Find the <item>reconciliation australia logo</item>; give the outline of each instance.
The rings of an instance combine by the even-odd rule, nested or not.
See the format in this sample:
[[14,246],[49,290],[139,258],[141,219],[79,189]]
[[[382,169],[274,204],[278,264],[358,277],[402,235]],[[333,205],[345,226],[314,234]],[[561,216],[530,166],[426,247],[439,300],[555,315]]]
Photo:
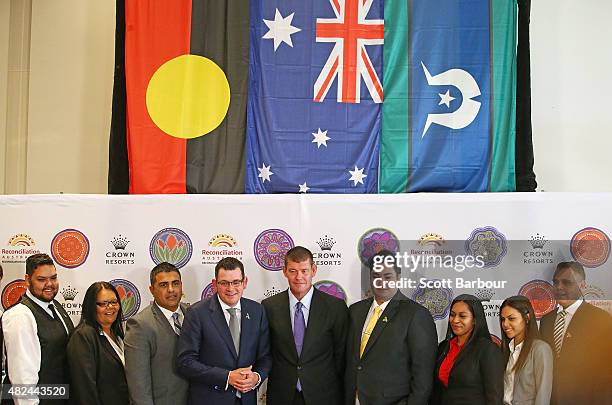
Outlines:
[[326,235],[324,235],[316,242],[319,247],[320,251],[313,252],[314,263],[318,266],[342,266],[342,253],[333,251],[333,248],[336,243],[335,239]]
[[553,264],[554,260],[553,256],[554,252],[550,249],[547,249],[548,241],[543,235],[537,233],[529,238],[530,248],[522,252],[523,258],[523,264],[532,265]]
[[217,234],[210,238],[206,248],[201,250],[202,258],[202,264],[215,264],[225,257],[233,257],[242,260],[243,258],[243,252],[239,247],[237,240],[232,235],[221,233],[222,234]]
[[105,265],[135,265],[135,253],[126,248],[130,242],[128,238],[120,234],[111,239],[110,242],[113,246],[113,250],[105,251]]
[[1,249],[1,259],[2,264],[23,264],[30,255],[40,253],[40,250],[36,248],[36,244],[32,237],[26,234],[17,234],[9,238],[6,247]]
[[70,316],[80,316],[82,312],[82,303],[74,301],[78,294],[78,290],[74,288],[69,285],[65,287],[60,289],[60,293],[64,299],[64,301],[62,304],[63,307]]

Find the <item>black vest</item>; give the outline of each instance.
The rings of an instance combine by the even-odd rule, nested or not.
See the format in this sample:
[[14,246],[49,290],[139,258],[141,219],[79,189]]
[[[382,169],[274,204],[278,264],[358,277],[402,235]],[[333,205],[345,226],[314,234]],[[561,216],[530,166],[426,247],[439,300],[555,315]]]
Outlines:
[[57,301],[53,301],[56,311],[62,318],[68,329],[68,334],[61,322],[53,319],[46,310],[43,309],[38,305],[25,295],[22,298],[21,303],[30,309],[36,321],[37,327],[37,333],[41,348],[41,367],[40,367],[38,384],[69,384],[69,378],[66,351],[69,335],[74,329],[73,323],[63,308]]

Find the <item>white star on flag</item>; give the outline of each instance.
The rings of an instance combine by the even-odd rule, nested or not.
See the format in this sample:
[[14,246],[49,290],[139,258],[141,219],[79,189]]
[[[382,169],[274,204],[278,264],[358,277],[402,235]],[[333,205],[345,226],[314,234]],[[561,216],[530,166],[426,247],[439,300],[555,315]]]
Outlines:
[[291,47],[293,47],[291,35],[300,31],[300,29],[291,25],[293,17],[295,13],[291,13],[286,17],[282,17],[278,9],[276,8],[274,20],[263,20],[269,29],[269,30],[261,39],[273,39],[274,43],[274,50],[275,52],[283,41]]
[[447,92],[443,94],[440,93],[438,94],[441,99],[438,105],[440,105],[445,104],[449,109],[450,107],[450,102],[456,98],[451,96],[450,95],[450,90],[447,90]]
[[351,175],[349,181],[353,181],[355,187],[358,183],[363,184],[363,179],[368,176],[363,173],[364,168],[358,169],[356,165],[354,171],[352,171],[348,170]]
[[265,181],[270,181],[270,176],[274,174],[270,169],[270,166],[266,166],[266,165],[262,163],[262,167],[257,169],[260,171],[258,177],[263,179],[263,183],[265,183]]
[[310,188],[307,185],[305,181],[303,184],[299,184],[299,193],[307,193]]
[[317,143],[317,148],[320,148],[321,144],[327,147],[327,140],[330,140],[331,138],[327,136],[327,130],[325,131],[321,131],[320,127],[317,132],[311,134],[315,137],[314,138],[311,143]]

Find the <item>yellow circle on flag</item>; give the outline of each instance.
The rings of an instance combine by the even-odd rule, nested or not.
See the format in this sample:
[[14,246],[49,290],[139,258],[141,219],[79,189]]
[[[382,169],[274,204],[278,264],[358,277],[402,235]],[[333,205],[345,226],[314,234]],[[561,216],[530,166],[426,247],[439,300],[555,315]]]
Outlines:
[[161,130],[170,135],[178,138],[187,139],[195,138],[209,133],[219,126],[226,116],[230,101],[230,90],[228,81],[224,72],[219,66],[209,59],[198,55],[181,55],[166,62],[158,68],[149,81],[146,94],[146,103],[148,112],[152,120]]

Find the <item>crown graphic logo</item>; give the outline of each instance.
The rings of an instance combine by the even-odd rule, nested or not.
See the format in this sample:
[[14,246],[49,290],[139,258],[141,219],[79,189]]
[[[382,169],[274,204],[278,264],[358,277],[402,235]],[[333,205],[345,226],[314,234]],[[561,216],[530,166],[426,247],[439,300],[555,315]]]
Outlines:
[[130,241],[125,237],[121,235],[117,236],[119,237],[114,237],[111,241],[111,242],[116,250],[124,250]]
[[543,249],[547,241],[544,237],[538,233],[537,234],[531,237],[530,242],[532,246],[532,248],[537,249]]
[[422,236],[421,236],[418,243],[422,246],[430,246],[439,247],[443,244],[445,243],[444,237],[441,235],[434,233],[428,233]]
[[320,247],[322,251],[330,251],[335,244],[336,242],[333,238],[329,238],[326,234],[323,238],[322,236],[317,242],[317,243]]
[[274,287],[271,288],[265,291],[264,295],[267,299],[268,298],[277,294],[281,292],[282,291]]
[[495,294],[493,290],[491,289],[481,289],[477,291],[475,295],[482,301],[490,301],[494,295]]
[[67,287],[62,289],[61,292],[62,295],[66,301],[73,301],[77,295],[78,291],[68,285]]

